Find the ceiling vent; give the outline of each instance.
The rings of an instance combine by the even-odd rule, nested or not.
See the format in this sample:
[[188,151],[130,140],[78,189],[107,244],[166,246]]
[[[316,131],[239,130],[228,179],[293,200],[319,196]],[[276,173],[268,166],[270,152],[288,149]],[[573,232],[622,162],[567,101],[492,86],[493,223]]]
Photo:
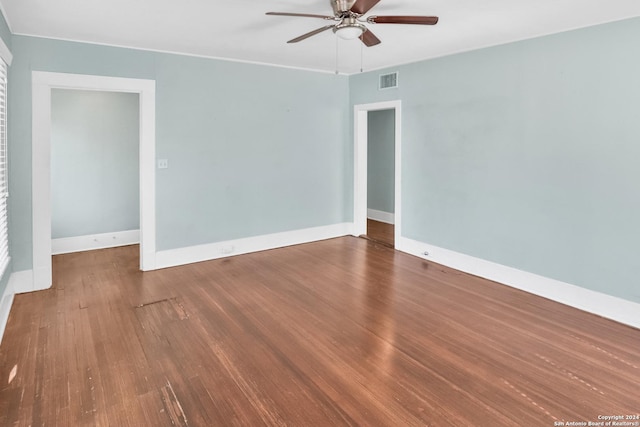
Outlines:
[[395,72],[394,73],[384,74],[379,76],[379,88],[380,90],[384,89],[397,88],[398,86],[398,74],[399,73]]

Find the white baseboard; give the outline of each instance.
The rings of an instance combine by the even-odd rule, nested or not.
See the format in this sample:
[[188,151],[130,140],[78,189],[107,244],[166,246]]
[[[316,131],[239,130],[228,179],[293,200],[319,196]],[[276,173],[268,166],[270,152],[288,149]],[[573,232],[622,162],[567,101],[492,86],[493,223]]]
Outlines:
[[2,340],[8,320],[10,312],[14,298],[14,293],[11,281],[9,281],[2,296],[0,300],[0,344]]
[[115,232],[64,238],[52,239],[52,255],[108,248],[136,244],[140,242],[140,230],[129,230],[127,231]]
[[475,275],[485,278],[588,312],[626,324],[640,329],[640,304],[556,280],[459,253],[403,237],[396,242],[396,248],[401,251]]
[[271,234],[233,240],[156,252],[156,268],[159,269],[221,258],[277,248],[350,235],[353,227],[353,223],[340,223],[331,225]]
[[395,217],[394,213],[392,213],[371,209],[367,209],[367,217],[370,219],[382,222],[389,224],[394,224]]
[[12,292],[16,294],[36,291],[42,289],[36,289],[34,282],[34,275],[33,270],[24,270],[22,271],[18,271],[11,274],[7,288],[11,288]]

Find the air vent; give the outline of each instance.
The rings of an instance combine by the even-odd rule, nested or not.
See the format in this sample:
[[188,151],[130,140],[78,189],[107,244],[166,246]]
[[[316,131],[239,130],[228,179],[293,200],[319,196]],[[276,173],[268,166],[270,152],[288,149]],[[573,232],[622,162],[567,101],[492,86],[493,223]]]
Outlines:
[[395,72],[394,73],[384,74],[379,76],[379,89],[383,89],[396,88],[398,87],[398,74],[399,73]]

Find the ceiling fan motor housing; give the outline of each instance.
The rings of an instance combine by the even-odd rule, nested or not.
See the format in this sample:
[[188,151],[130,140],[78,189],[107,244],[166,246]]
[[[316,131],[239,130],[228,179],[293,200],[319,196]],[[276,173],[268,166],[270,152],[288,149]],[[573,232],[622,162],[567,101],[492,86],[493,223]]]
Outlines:
[[339,16],[343,14],[344,12],[348,12],[355,3],[356,0],[331,0],[331,4],[335,15]]

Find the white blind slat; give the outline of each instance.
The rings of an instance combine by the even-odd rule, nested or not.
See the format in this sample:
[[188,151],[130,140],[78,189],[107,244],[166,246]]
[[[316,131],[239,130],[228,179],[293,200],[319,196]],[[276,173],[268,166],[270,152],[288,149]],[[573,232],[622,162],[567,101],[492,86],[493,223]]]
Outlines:
[[6,126],[6,107],[7,100],[6,96],[7,90],[7,66],[5,62],[0,59],[0,272],[4,270],[9,260],[8,245],[8,227],[7,206],[8,188],[7,149]]

